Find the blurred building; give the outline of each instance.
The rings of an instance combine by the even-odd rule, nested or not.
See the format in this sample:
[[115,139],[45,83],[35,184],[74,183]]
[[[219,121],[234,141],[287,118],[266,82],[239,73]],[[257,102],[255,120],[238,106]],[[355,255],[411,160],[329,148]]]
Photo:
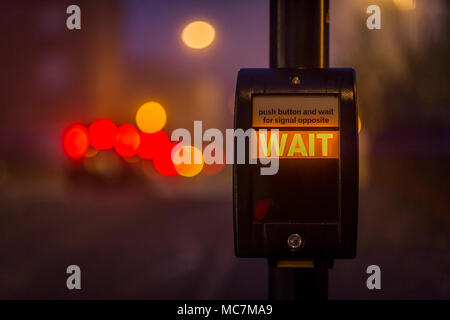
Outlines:
[[2,26],[2,40],[3,48],[0,52],[0,58],[2,65],[1,91],[2,103],[0,114],[0,156],[10,169],[23,174],[37,168],[45,172],[64,161],[60,144],[64,127],[73,122],[88,122],[95,116],[113,116],[123,113],[123,92],[120,87],[123,80],[120,53],[119,31],[121,6],[118,1],[80,1],[82,30],[67,30],[66,25],[66,9],[72,2],[68,1],[47,0],[43,1],[3,1],[0,5],[0,19]]

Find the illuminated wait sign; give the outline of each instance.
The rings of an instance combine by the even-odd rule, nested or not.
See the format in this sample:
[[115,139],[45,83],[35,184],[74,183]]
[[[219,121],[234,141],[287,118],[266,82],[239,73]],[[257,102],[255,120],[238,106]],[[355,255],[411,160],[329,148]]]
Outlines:
[[[252,127],[261,129],[256,134],[256,141],[257,148],[253,150],[253,156],[259,157],[300,158],[320,159],[324,158],[339,159],[339,98],[334,95],[287,95],[255,95],[252,100]],[[301,130],[295,128],[302,128]]]
[[335,159],[339,158],[339,131],[275,131],[265,130],[263,131],[258,131],[256,135],[257,142],[257,146],[254,150],[259,158],[273,157],[286,158],[309,158],[313,159],[324,158],[328,158]]

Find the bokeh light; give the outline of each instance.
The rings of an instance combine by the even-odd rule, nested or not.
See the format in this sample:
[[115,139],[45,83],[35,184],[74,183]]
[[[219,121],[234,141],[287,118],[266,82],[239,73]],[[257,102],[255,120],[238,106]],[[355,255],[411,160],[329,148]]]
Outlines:
[[[214,150],[212,154],[208,153],[210,152],[205,152],[206,148],[205,147],[203,151],[204,165],[202,172],[207,175],[216,175],[220,173],[225,168],[226,162],[226,157],[224,152],[222,148],[219,147]],[[217,152],[220,156],[221,153],[221,157],[216,157]],[[218,163],[220,158],[222,163]],[[209,160],[208,157],[212,157]]]
[[358,135],[361,131],[361,128],[362,126],[360,117],[358,115]]
[[178,173],[177,172],[172,161],[171,156],[172,150],[179,144],[176,142],[171,142],[154,158],[153,163],[156,170],[157,171],[161,174],[167,176],[175,175]]
[[97,120],[89,126],[89,130],[90,140],[92,147],[98,150],[106,150],[110,149],[114,146],[116,139],[117,128],[115,123],[109,120]]
[[405,11],[410,10],[414,10],[416,6],[415,4],[415,0],[394,0],[394,2],[400,10]]
[[268,199],[261,199],[263,200],[258,200],[254,201],[253,206],[253,215],[256,220],[260,220],[264,219],[269,211],[272,204],[272,200]]
[[83,156],[87,151],[89,147],[89,139],[88,132],[85,126],[77,124],[70,127],[65,133],[63,143],[64,149],[67,155],[72,158],[79,158]]
[[162,129],[166,123],[166,112],[162,105],[155,101],[151,101],[142,105],[138,110],[136,116],[136,123],[138,127],[142,132],[149,133],[154,133]]
[[214,27],[210,24],[204,21],[194,21],[186,26],[183,30],[181,36],[183,41],[185,45],[193,49],[202,49],[208,47],[214,41],[215,37],[215,31]]
[[141,133],[140,145],[137,151],[138,156],[144,159],[152,159],[156,157],[161,151],[167,149],[170,141],[169,137],[165,131],[159,131],[155,133]]
[[[203,156],[200,150],[193,146],[182,146],[180,149],[175,151],[178,155],[178,156],[182,157],[185,152],[190,152],[190,161],[178,163],[175,163],[174,166],[179,175],[186,177],[192,177],[198,174],[202,171],[204,164]],[[200,163],[195,163],[194,158],[202,159]]]
[[97,149],[90,147],[89,148],[85,154],[84,153],[84,157],[89,158],[95,157],[98,153],[99,151]]
[[117,129],[117,133],[115,147],[116,152],[120,155],[124,157],[133,157],[136,153],[138,149],[140,142],[140,135],[138,130],[133,126],[128,124],[124,124]]

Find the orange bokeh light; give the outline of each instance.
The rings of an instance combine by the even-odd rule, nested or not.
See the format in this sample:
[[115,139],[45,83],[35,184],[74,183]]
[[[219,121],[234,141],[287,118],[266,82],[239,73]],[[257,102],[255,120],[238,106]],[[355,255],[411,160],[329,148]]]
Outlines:
[[[188,161],[181,161],[181,163],[175,162],[174,166],[179,175],[186,177],[192,177],[198,174],[202,171],[204,164],[203,156],[200,150],[193,146],[182,146],[180,149],[175,151],[179,157],[183,158],[185,152],[190,153],[190,159],[185,159]],[[196,162],[196,158],[200,160]],[[187,158],[189,157],[184,157]]]
[[150,101],[142,105],[138,110],[136,114],[136,123],[138,127],[142,132],[149,133],[154,133],[162,130],[166,123],[167,117],[166,112],[163,106],[159,103],[154,101]]
[[360,117],[358,115],[358,134],[361,132],[362,124]]
[[204,21],[194,21],[186,26],[183,30],[181,37],[185,45],[193,49],[202,49],[208,47],[214,41],[216,33],[214,27],[210,24]]

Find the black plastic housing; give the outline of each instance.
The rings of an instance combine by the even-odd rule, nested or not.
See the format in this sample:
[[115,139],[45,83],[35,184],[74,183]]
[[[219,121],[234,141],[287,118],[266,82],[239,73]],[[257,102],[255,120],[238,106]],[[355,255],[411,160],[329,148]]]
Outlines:
[[[233,172],[233,198],[235,254],[239,257],[298,258],[354,258],[356,254],[358,198],[358,120],[356,98],[356,82],[354,69],[271,69],[241,69],[238,74],[236,93],[234,127],[246,130],[252,127],[252,100],[255,95],[333,95],[339,98],[339,128],[340,150],[339,159],[328,160],[318,159],[280,159],[279,176],[259,176],[260,164],[236,164],[236,145]],[[257,190],[262,188],[294,200],[289,205],[289,218],[274,219],[258,221],[253,218],[253,201]],[[288,249],[287,240],[290,234],[300,234],[305,244],[300,250],[294,252]],[[305,208],[322,210],[311,217]],[[300,84],[295,84],[290,80],[295,76],[300,77]],[[321,202],[317,194],[320,189],[326,200]],[[297,209],[295,202],[301,203]]]

